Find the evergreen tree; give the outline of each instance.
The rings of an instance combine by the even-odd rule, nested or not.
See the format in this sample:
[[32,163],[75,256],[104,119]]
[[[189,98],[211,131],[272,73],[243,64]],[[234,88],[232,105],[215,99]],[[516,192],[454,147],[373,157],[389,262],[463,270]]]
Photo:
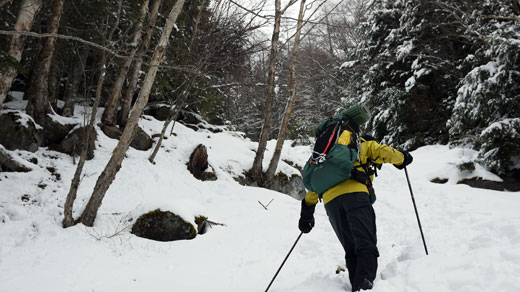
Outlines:
[[427,144],[448,142],[448,133],[444,124],[449,117],[452,101],[456,93],[455,88],[461,73],[457,66],[470,48],[458,34],[458,28],[453,25],[453,17],[449,12],[438,9],[433,1],[394,1],[381,0],[374,2],[373,9],[361,27],[366,35],[365,39],[349,57],[343,68],[348,84],[345,90],[346,103],[365,101],[372,109],[373,117],[368,126],[375,136],[387,143],[412,148]]
[[[486,166],[498,174],[503,174],[509,170],[520,167],[515,162],[518,158],[517,149],[520,144],[520,107],[516,106],[520,101],[520,58],[518,54],[519,49],[520,31],[519,14],[518,7],[512,1],[510,5],[487,0],[481,2],[472,12],[473,18],[461,23],[465,28],[466,37],[475,42],[477,49],[474,53],[467,56],[464,65],[471,69],[460,82],[452,116],[447,124],[451,138],[456,144],[466,144],[481,151],[478,156]],[[455,11],[461,13],[464,11]]]
[[467,1],[430,0],[426,1],[401,1],[376,0],[360,29],[364,37],[358,46],[348,54],[341,71],[340,91],[346,103],[362,101],[369,105],[374,115],[367,127],[376,137],[384,142],[412,149],[427,144],[442,143],[464,144],[480,151],[480,160],[493,171],[500,174],[518,167],[514,150],[519,143],[520,109],[512,105],[518,103],[520,90],[518,50],[519,30],[519,4],[515,1],[493,1],[489,0]]

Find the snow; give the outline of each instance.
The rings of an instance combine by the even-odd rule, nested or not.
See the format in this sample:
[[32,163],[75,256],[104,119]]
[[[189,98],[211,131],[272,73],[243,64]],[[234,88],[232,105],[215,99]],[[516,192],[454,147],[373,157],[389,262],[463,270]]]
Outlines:
[[[82,122],[80,118],[78,117],[67,117],[61,116],[55,113],[51,113],[47,115],[55,122],[66,125],[71,125],[75,124],[80,123]],[[86,116],[90,116],[90,112],[86,114],[88,115]]]
[[409,92],[414,86],[415,88],[416,82],[415,76],[411,76],[405,83],[405,86],[406,92]]
[[[251,167],[257,144],[234,132],[213,133],[206,131],[195,131],[176,123],[175,135],[165,140],[154,165],[147,161],[150,152],[130,149],[119,173],[107,193],[93,228],[86,228],[82,224],[66,229],[61,228],[63,205],[75,167],[71,157],[43,148],[35,153],[23,151],[8,151],[18,159],[39,159],[30,173],[0,173],[0,291],[237,291],[264,291],[299,234],[297,223],[299,216],[300,202],[284,194],[260,188],[242,186],[232,179]],[[487,179],[500,180],[477,165],[473,174],[461,172],[456,165],[472,160],[477,153],[467,149],[432,144],[412,152],[414,159],[408,170],[430,255],[425,255],[404,171],[385,165],[374,182],[378,199],[374,207],[377,215],[378,245],[381,254],[374,292],[403,291],[407,292],[482,291],[519,291],[520,257],[520,193],[491,191],[455,184],[458,180],[476,175]],[[344,265],[343,251],[330,226],[322,204],[316,207],[316,227],[308,234],[303,235],[269,291],[300,292],[322,291],[337,292],[350,288],[346,272],[334,274],[338,265]],[[195,216],[202,215],[227,226],[214,226],[205,234],[188,241],[158,242],[136,237],[129,233],[130,219],[157,208],[173,211],[192,223]],[[103,169],[117,141],[107,137],[98,129],[95,158],[87,162],[75,205],[74,216],[78,216],[90,195],[98,175]],[[218,181],[202,182],[192,177],[186,169],[186,163],[192,150],[201,143],[207,146],[210,164],[217,173]],[[309,146],[290,147],[286,142],[281,159],[301,166],[311,152]],[[145,115],[139,125],[150,134],[160,132],[163,123]],[[264,163],[266,169],[276,141],[269,141]],[[278,169],[290,174],[297,171],[282,161]],[[446,184],[436,184],[429,181],[436,177],[448,179]],[[259,203],[266,204],[272,200],[267,211]]]
[[[29,169],[33,169],[33,165],[31,163],[17,155],[11,155],[12,160],[23,166],[24,166]],[[4,146],[0,144],[0,152],[8,153],[8,151]],[[10,152],[12,153],[16,153],[15,150],[14,152]]]
[[348,68],[352,68],[355,65],[356,61],[346,61],[348,62],[344,62],[340,67],[340,69]]
[[[413,40],[405,40],[402,45],[399,45],[396,51],[398,60],[402,60],[408,56],[409,56],[412,51],[414,48]],[[392,30],[392,33],[395,33],[395,30]]]
[[492,123],[486,128],[481,132],[481,136],[485,135],[497,129],[501,129],[504,127],[513,127],[513,124],[516,122],[520,122],[520,118],[515,118],[509,119],[508,118]]

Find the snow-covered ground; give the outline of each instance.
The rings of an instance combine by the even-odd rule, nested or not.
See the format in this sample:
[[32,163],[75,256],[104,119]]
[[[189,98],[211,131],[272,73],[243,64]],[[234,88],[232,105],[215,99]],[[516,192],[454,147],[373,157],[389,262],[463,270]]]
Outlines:
[[[86,228],[81,225],[66,229],[61,228],[63,205],[75,167],[70,156],[40,148],[39,152],[11,151],[15,155],[27,160],[38,158],[30,173],[0,173],[0,292],[29,291],[205,291],[224,292],[264,291],[299,234],[297,223],[299,216],[300,202],[286,195],[265,189],[241,186],[231,178],[240,174],[252,165],[256,144],[232,132],[217,133],[197,132],[176,123],[175,134],[165,141],[154,166],[146,160],[150,152],[130,149],[119,174],[107,193],[94,227]],[[450,149],[445,146],[435,145],[421,148],[413,152],[414,162],[408,169],[429,252],[425,254],[404,172],[387,165],[380,172],[375,184],[378,199],[374,206],[377,215],[378,241],[381,256],[374,292],[520,291],[520,193],[483,190],[455,183],[469,174],[459,172],[456,165],[472,159],[474,152],[466,149]],[[344,265],[342,249],[329,224],[323,206],[316,207],[316,226],[311,233],[303,235],[269,291],[338,292],[349,288],[347,273],[334,274],[338,265]],[[192,223],[195,215],[203,215],[226,226],[215,226],[207,233],[192,240],[169,242],[158,242],[136,237],[129,233],[130,219],[157,208],[173,211]],[[87,162],[75,206],[75,217],[80,213],[90,195],[98,175],[105,165],[117,141],[109,138],[98,130],[96,157]],[[217,181],[201,182],[192,177],[186,169],[186,163],[192,150],[201,143],[208,147],[209,161],[219,177]],[[303,164],[310,152],[309,146],[288,147],[287,143],[281,158]],[[150,134],[160,132],[161,123],[147,116],[140,124]],[[450,179],[446,184],[434,184],[429,181],[436,177]],[[477,175],[490,179],[497,178],[477,167]],[[287,164],[282,162],[280,169],[290,174],[296,171]],[[266,204],[272,200],[267,211],[258,202]],[[266,165],[272,152],[267,151]]]

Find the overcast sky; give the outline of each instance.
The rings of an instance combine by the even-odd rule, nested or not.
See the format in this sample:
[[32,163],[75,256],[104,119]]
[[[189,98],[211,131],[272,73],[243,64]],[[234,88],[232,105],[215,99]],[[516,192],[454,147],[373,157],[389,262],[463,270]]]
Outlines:
[[[250,10],[253,10],[262,16],[267,16],[274,17],[274,4],[275,0],[231,0]],[[288,28],[291,32],[281,33],[281,38],[283,38],[290,34],[294,33],[297,18],[300,4],[300,1],[298,1],[290,7],[284,15],[285,19],[282,20],[282,26],[287,30]],[[328,10],[340,1],[349,1],[347,0],[306,0],[307,8],[305,15],[306,20],[319,6],[321,11]],[[263,33],[270,37],[273,27],[272,21],[262,29]],[[323,12],[317,13],[311,19],[316,20],[323,16]],[[281,3],[283,9],[291,0],[282,0]],[[265,19],[259,18],[256,23],[265,22]],[[242,8],[237,8],[241,12],[245,11]],[[261,6],[263,10],[258,10]],[[286,18],[294,18],[294,20],[288,19]],[[265,6],[261,4],[265,2]],[[231,5],[237,7],[237,5]]]

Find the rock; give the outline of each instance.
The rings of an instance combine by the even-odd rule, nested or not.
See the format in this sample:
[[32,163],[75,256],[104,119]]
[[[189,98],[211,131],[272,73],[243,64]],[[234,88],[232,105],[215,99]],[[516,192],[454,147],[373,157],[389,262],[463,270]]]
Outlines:
[[138,127],[130,146],[138,150],[140,150],[144,151],[148,150],[152,147],[153,143],[153,141],[149,135],[142,129]]
[[223,131],[221,127],[214,126],[205,121],[202,116],[192,111],[185,110],[181,110],[177,119],[181,123],[187,127],[193,129],[194,131],[198,131],[202,129],[207,130],[213,133],[219,133]]
[[[263,187],[286,194],[298,200],[302,200],[306,194],[306,190],[303,184],[303,180],[300,175],[294,174],[289,177],[282,173],[278,173],[274,178],[272,184],[267,186],[265,185],[260,186]],[[245,174],[247,175],[238,178],[234,177],[234,179],[243,185],[259,187],[258,183],[250,178],[250,174]]]
[[4,147],[0,146],[0,172],[4,171],[7,172],[28,172],[32,170],[31,168],[27,167],[21,163],[17,161],[6,151]]
[[480,177],[474,177],[476,178],[464,179],[463,179],[457,182],[457,184],[464,184],[468,185],[472,187],[486,189],[492,190],[503,191],[505,190],[503,182],[493,181],[483,179]]
[[[84,135],[85,127],[81,127],[74,130],[68,135],[65,138],[61,143],[52,145],[49,148],[49,149],[71,155],[75,155],[79,156],[81,154],[82,146],[84,142]],[[91,137],[88,142],[89,143],[87,153],[87,160],[91,160],[94,156],[95,142],[97,138],[97,134],[95,130],[91,133]]]
[[177,120],[178,121],[185,125],[187,124],[196,125],[200,123],[205,123],[204,119],[198,114],[194,112],[185,110],[181,110],[178,115]]
[[[475,177],[467,179],[463,179],[457,182],[459,184],[465,184],[471,186],[471,187],[487,189],[501,191],[520,191],[520,169],[510,169],[500,176],[503,181],[493,181],[484,179],[481,177]],[[466,171],[473,172],[475,169],[475,162],[466,162],[457,166],[460,171]]]
[[165,121],[168,117],[170,112],[170,107],[168,104],[162,103],[150,103],[144,110],[144,114],[152,116],[156,119],[161,121]]
[[97,125],[101,128],[102,132],[110,138],[115,139],[119,139],[122,134],[122,130],[120,129],[116,126],[108,126],[103,124],[99,124]]
[[199,131],[199,127],[196,125],[187,124],[185,125],[188,129],[189,128],[195,131]]
[[8,103],[16,100],[14,98],[9,92],[6,96],[5,101],[4,99],[4,103]]
[[209,131],[213,133],[219,133],[223,132],[222,128],[217,127],[207,123],[201,123],[196,126],[200,129],[204,129]]
[[441,178],[437,177],[433,179],[432,178],[431,182],[440,184],[444,184],[448,182],[450,180],[446,178]]
[[34,122],[34,120],[28,115],[20,111],[8,110],[0,111],[0,143],[8,150],[25,150],[31,152],[36,152],[43,142],[42,128]]
[[520,169],[514,169],[507,171],[507,172],[502,178],[504,182],[504,186],[507,191],[517,192],[520,191]]
[[215,180],[217,179],[216,175],[214,171],[209,172],[205,170],[207,170],[209,165],[207,160],[208,156],[207,151],[205,145],[199,144],[194,150],[190,156],[189,161],[187,165],[188,169],[194,176],[196,178],[203,181],[211,180]]
[[194,150],[190,156],[190,158],[188,164],[188,169],[191,173],[195,175],[199,174],[204,171],[208,168],[208,164],[207,160],[208,156],[206,147],[202,144],[199,144]]
[[196,238],[197,230],[191,223],[187,222],[180,217],[173,213],[168,211],[162,211],[158,209],[142,215],[141,215],[133,225],[131,233],[137,236],[158,241],[171,241]]
[[272,184],[269,188],[270,189],[286,194],[298,200],[302,200],[306,195],[306,191],[304,186],[302,177],[296,174],[289,177],[282,173],[278,173],[275,177]]
[[[139,127],[138,127],[130,146],[137,150],[141,150],[145,151],[150,149],[153,145],[153,141],[151,137]],[[122,130],[115,126],[110,126],[99,124],[100,127],[104,134],[113,139],[119,139],[122,134]]]
[[40,125],[43,127],[43,137],[44,141],[42,146],[48,146],[61,143],[73,128],[77,127],[77,124],[64,124],[54,119],[50,115],[45,115]]
[[209,167],[206,171],[202,173],[198,179],[199,179],[202,181],[213,181],[217,180],[217,176],[214,170],[210,165]]

